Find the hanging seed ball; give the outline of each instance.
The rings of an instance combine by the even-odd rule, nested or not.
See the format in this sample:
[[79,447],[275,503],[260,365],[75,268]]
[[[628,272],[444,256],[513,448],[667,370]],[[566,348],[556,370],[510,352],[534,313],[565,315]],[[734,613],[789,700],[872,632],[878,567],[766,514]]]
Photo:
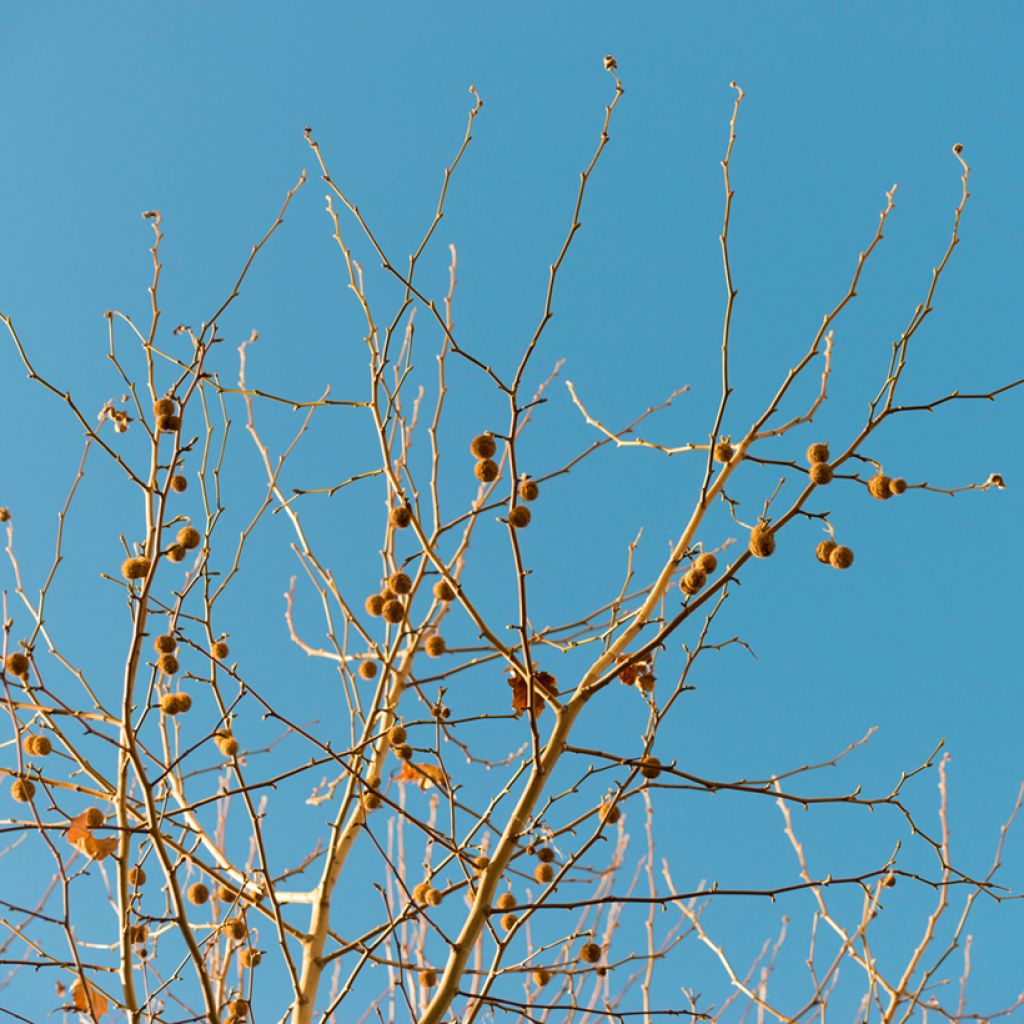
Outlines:
[[640,773],[644,778],[651,779],[657,778],[661,772],[661,764],[658,758],[649,755],[641,759]]
[[446,650],[446,645],[444,639],[439,635],[433,635],[427,639],[425,646],[425,650],[428,656],[432,658],[436,658],[442,656]]
[[179,664],[177,659],[173,653],[167,653],[161,655],[158,660],[158,664],[161,671],[168,675],[172,675],[178,672],[179,668]]
[[18,650],[7,655],[5,662],[5,668],[7,673],[19,677],[27,676],[29,668],[29,661],[27,656]]
[[501,925],[504,930],[509,931],[515,926],[517,920],[516,915],[512,913],[509,913],[502,916],[501,921]]
[[256,966],[262,961],[262,952],[249,948],[242,950],[239,959],[240,963],[243,968],[251,968]]
[[812,464],[819,463],[828,462],[830,458],[830,452],[828,443],[814,443],[809,446],[806,453],[807,461]]
[[536,865],[534,872],[535,879],[540,883],[547,884],[554,878],[554,869],[552,865],[547,862]]
[[135,866],[130,869],[127,875],[127,880],[129,884],[136,887],[140,887],[145,884],[147,877],[145,872],[140,866]]
[[105,822],[105,817],[99,808],[93,807],[86,810],[85,815],[85,822],[88,829],[96,829],[102,827]]
[[496,443],[493,437],[489,434],[482,434],[475,437],[470,444],[470,451],[472,455],[478,459],[489,459],[496,453]]
[[154,648],[159,653],[171,653],[177,648],[177,639],[171,634],[158,635],[154,639]]
[[381,592],[380,596],[385,604],[389,601],[395,600],[397,596],[390,588],[384,587]]
[[549,847],[541,847],[536,852],[537,859],[543,863],[549,863],[553,862],[555,858],[555,851]]
[[410,593],[412,589],[412,582],[409,576],[403,572],[396,572],[389,577],[388,582],[388,587],[397,595],[405,595]]
[[474,474],[476,478],[482,482],[488,483],[493,481],[499,476],[499,468],[495,462],[488,458],[482,458],[477,461],[474,468]]
[[173,716],[182,711],[179,693],[168,693],[161,696],[159,704],[162,712],[166,715]]
[[215,741],[217,747],[221,754],[227,757],[232,757],[236,755],[239,749],[239,744],[236,738],[229,732],[222,732],[216,736]]
[[437,975],[435,971],[431,969],[424,969],[419,972],[419,982],[422,987],[428,989],[433,988],[437,983]]
[[247,934],[247,930],[243,919],[239,917],[226,919],[222,926],[222,931],[231,939],[238,941],[244,938]]
[[188,483],[186,478],[181,475],[171,476],[170,483],[171,490],[177,493],[182,493],[187,489]]
[[422,881],[414,886],[411,893],[413,900],[418,903],[422,903],[425,902],[425,895],[430,883],[426,881]]
[[517,529],[524,528],[530,524],[532,518],[532,514],[529,508],[525,506],[513,506],[509,514],[508,520],[511,526]]
[[397,529],[403,529],[409,526],[412,516],[410,508],[405,505],[392,508],[389,515],[389,521],[392,526]]
[[523,480],[519,486],[519,494],[522,500],[531,502],[536,500],[539,495],[539,486],[534,480]]
[[734,448],[729,442],[721,441],[716,444],[713,450],[713,456],[714,460],[720,463],[726,463],[730,461],[734,454]]
[[50,739],[44,735],[27,737],[24,745],[27,753],[36,757],[46,757],[52,752],[52,745]]
[[187,549],[190,550],[197,548],[202,540],[198,530],[190,526],[179,529],[177,536],[177,542]]
[[188,693],[182,692],[178,694],[178,705],[180,713],[184,713],[189,711],[192,705],[192,698]]
[[441,905],[443,898],[443,894],[436,889],[431,887],[426,892],[425,897],[427,904],[434,907]]
[[757,526],[751,532],[749,540],[749,552],[757,558],[768,558],[774,553],[776,546],[774,535],[769,529],[763,526]]
[[490,863],[490,857],[484,854],[480,854],[473,860],[473,867],[477,873],[481,873],[486,870]]
[[871,496],[879,500],[888,500],[891,495],[890,488],[890,478],[880,473],[868,479],[868,489]]
[[360,662],[358,670],[359,676],[365,680],[371,680],[376,677],[378,669],[375,661],[369,659],[365,659]]
[[249,1009],[249,1005],[247,1001],[243,999],[237,999],[228,1004],[228,1009],[230,1014],[235,1017],[243,1020],[247,1014]]
[[384,603],[383,597],[379,594],[373,594],[366,598],[364,605],[365,609],[370,616],[377,617],[381,615]]
[[174,401],[168,397],[163,397],[158,399],[154,402],[153,409],[154,414],[158,417],[162,416],[173,415],[176,410],[176,405]]
[[621,814],[619,807],[610,800],[602,800],[600,807],[600,816],[602,821],[608,824],[614,824],[619,821]]
[[124,578],[130,580],[142,579],[147,575],[151,567],[151,563],[149,559],[144,557],[133,557],[127,559],[122,563],[121,572]]
[[362,805],[367,812],[371,812],[377,809],[381,806],[382,800],[378,794],[373,792],[368,792],[363,794],[362,799]]
[[716,571],[718,564],[718,560],[714,554],[707,552],[700,555],[696,564],[702,571],[709,575]]
[[35,785],[31,780],[19,778],[12,783],[10,792],[13,799],[18,802],[23,803],[28,803],[33,799],[35,792]]
[[450,602],[454,600],[456,596],[455,592],[447,580],[442,579],[434,583],[432,590],[433,594],[436,599],[443,602]]
[[582,945],[580,952],[580,959],[584,962],[590,964],[596,964],[601,958],[601,947],[597,944],[592,942]]
[[233,887],[224,884],[220,884],[216,887],[214,895],[219,902],[229,903],[233,903],[239,894]]
[[169,546],[166,552],[166,556],[171,562],[178,563],[185,559],[186,554],[186,550],[182,544],[174,543]]
[[229,647],[227,643],[223,641],[217,641],[212,645],[211,652],[214,658],[221,661],[225,660],[229,654]]
[[688,571],[684,577],[688,588],[694,593],[700,590],[705,584],[707,580],[707,574],[701,569],[695,566]]
[[495,904],[499,910],[506,911],[514,909],[517,905],[517,901],[514,895],[510,891],[500,894]]
[[819,542],[816,548],[816,556],[818,560],[824,564],[829,564],[832,553],[837,547],[836,541],[829,539]]
[[539,968],[532,972],[532,978],[535,985],[541,988],[545,987],[550,981],[552,976],[550,970]]
[[210,897],[210,892],[207,886],[201,883],[195,883],[188,888],[187,893],[187,899],[194,905],[202,905],[207,903]]
[[402,725],[395,725],[390,728],[388,734],[389,741],[393,744],[399,744],[404,743],[407,738],[407,731]]
[[832,551],[829,558],[830,564],[837,569],[847,569],[853,564],[854,558],[854,553],[849,547],[841,546],[836,546]]
[[892,478],[889,482],[889,488],[890,494],[895,496],[903,494],[907,488],[907,483],[905,479],[900,477]]
[[5,523],[9,521],[11,517],[10,509],[6,507],[0,507],[0,523]]
[[398,759],[406,761],[411,760],[413,752],[411,747],[407,744],[398,744],[393,747],[395,755]]
[[129,939],[132,944],[142,944],[148,939],[148,929],[146,925],[142,924],[136,924],[129,927]]
[[181,424],[180,416],[174,415],[162,415],[157,418],[157,426],[160,431],[170,433],[174,433],[180,430]]
[[392,599],[385,602],[382,609],[382,615],[385,621],[392,624],[398,624],[403,620],[405,612],[404,607],[400,601],[396,599]]
[[826,462],[813,462],[808,472],[809,481],[816,486],[823,486],[829,484],[833,478],[833,471],[830,465]]

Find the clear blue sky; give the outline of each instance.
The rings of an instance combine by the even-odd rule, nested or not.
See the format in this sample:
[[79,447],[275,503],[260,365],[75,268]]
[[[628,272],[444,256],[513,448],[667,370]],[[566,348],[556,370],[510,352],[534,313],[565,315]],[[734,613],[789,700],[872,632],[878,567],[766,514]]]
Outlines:
[[[746,90],[734,159],[735,401],[737,434],[843,292],[892,183],[901,185],[885,240],[838,332],[832,392],[817,433],[840,441],[856,426],[947,242],[960,179],[950,146],[959,141],[974,172],[962,236],[905,380],[908,401],[989,389],[1022,375],[1017,298],[1024,255],[1019,59],[1024,13],[1018,3],[658,3],[626,5],[595,1],[552,4],[361,4],[4,5],[0,75],[0,311],[13,316],[41,369],[93,411],[121,391],[105,359],[107,308],[146,317],[150,232],[139,213],[158,207],[164,216],[164,328],[203,321],[217,305],[303,167],[313,169],[302,129],[312,126],[334,171],[401,264],[429,222],[441,173],[462,136],[473,84],[486,102],[423,277],[436,294],[444,289],[448,243],[459,248],[458,324],[474,349],[507,368],[541,313],[547,270],[566,229],[579,171],[591,155],[610,85],[600,58],[614,53],[626,89],[555,302],[556,315],[533,367],[539,381],[557,359],[602,420],[620,425],[679,385],[692,390],[644,432],[668,444],[703,437],[715,401],[723,292],[719,250],[722,158],[735,78]],[[948,497],[918,493],[884,504],[835,487],[825,504],[858,559],[848,574],[825,571],[808,556],[818,538],[814,524],[793,524],[770,565],[751,565],[719,628],[752,644],[757,661],[732,651],[708,662],[658,750],[701,775],[760,776],[831,756],[878,724],[878,734],[833,783],[883,792],[944,738],[950,753],[955,850],[964,869],[982,873],[1024,771],[1019,653],[1023,395],[896,422],[867,451],[910,480],[951,488],[1003,472],[1008,490]],[[337,398],[355,396],[360,322],[343,278],[314,173],[225,325],[225,368],[251,328],[261,331],[252,371],[281,392],[312,397],[330,382]],[[692,469],[645,451],[604,455],[550,495],[558,527],[530,533],[539,621],[598,602],[618,585],[628,541],[645,526],[641,571],[655,567],[692,494]],[[27,381],[13,348],[0,338],[0,502],[15,509],[23,566],[37,587],[81,446],[60,404]],[[686,882],[785,884],[796,877],[775,810],[693,795],[678,806],[684,829],[663,839]],[[119,603],[96,577],[117,560],[117,533],[137,531],[134,508],[105,497],[100,470],[72,525],[66,589],[50,608],[54,628],[96,674],[105,671],[96,636],[119,643]],[[230,628],[267,685],[303,690],[307,719],[337,705],[328,669],[314,670],[287,642],[279,597],[296,569],[284,527],[273,524]],[[863,871],[904,835],[893,815],[801,814],[816,866]],[[978,912],[973,991],[982,1011],[1012,1001],[1020,987],[1020,907]],[[325,486],[358,469],[366,427],[339,416],[312,437],[290,486]],[[378,538],[362,529],[361,508],[338,503],[308,512],[333,556],[368,579]],[[527,453],[546,472],[592,439],[557,383]],[[809,901],[759,908],[751,927],[739,907],[722,907],[718,933],[751,952],[791,913],[794,971],[805,948]],[[588,738],[635,753],[642,718],[611,705],[586,724]],[[505,409],[466,374],[453,443]],[[712,959],[690,952],[660,991],[671,1002],[682,983],[709,992],[723,983]],[[925,905],[908,894],[878,944],[879,956],[905,954]],[[52,996],[51,980],[22,976],[0,993],[0,1005],[21,1012]],[[1004,885],[1024,887],[1024,837],[1008,841]],[[935,828],[932,776],[911,788],[912,806]],[[755,473],[739,492],[750,516],[775,482]],[[252,451],[237,430],[238,479],[257,471]],[[708,543],[738,535],[723,518]],[[315,827],[302,807],[290,830]]]

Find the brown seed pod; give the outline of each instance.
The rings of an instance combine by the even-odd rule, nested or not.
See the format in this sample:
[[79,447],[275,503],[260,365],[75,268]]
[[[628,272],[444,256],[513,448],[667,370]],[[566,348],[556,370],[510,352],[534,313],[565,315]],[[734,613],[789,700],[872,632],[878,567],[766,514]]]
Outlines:
[[436,971],[429,969],[424,969],[419,972],[419,982],[422,987],[428,989],[433,988],[437,983],[437,976]]
[[907,483],[905,479],[900,477],[890,479],[889,487],[890,494],[895,496],[903,494],[907,488]]
[[151,565],[150,559],[143,557],[133,557],[127,559],[122,563],[121,572],[124,578],[130,580],[135,580],[144,578],[149,572]]
[[194,905],[203,905],[207,903],[210,897],[210,892],[207,886],[201,883],[194,883],[187,891],[187,899]]
[[5,507],[0,507],[0,523],[5,523],[10,521],[11,515],[9,508]]
[[35,792],[35,785],[30,779],[18,778],[13,781],[10,792],[12,797],[16,802],[27,803],[33,799]]
[[706,584],[707,578],[707,574],[700,568],[693,566],[683,577],[688,592],[696,593]]
[[246,948],[240,952],[239,961],[243,968],[252,968],[258,965],[262,959],[262,952],[250,948]]
[[423,881],[414,886],[411,893],[412,898],[414,902],[421,904],[425,903],[426,892],[429,888],[429,882]]
[[158,417],[162,416],[173,415],[176,411],[176,403],[170,397],[161,397],[154,402],[153,407],[154,414]]
[[713,450],[713,457],[716,462],[722,463],[726,463],[730,461],[735,453],[732,445],[724,440],[716,444]]
[[27,735],[23,741],[23,748],[27,754],[33,757],[43,757],[47,756],[51,753],[52,749],[51,741],[44,735]]
[[403,620],[405,613],[404,607],[400,601],[395,599],[385,602],[382,611],[382,615],[385,621],[391,624],[398,624]]
[[405,505],[392,508],[389,514],[389,521],[392,527],[399,529],[403,529],[408,527],[411,521],[412,516],[411,509]]
[[621,814],[619,807],[609,799],[604,799],[601,803],[599,812],[602,822],[614,825],[619,821]]
[[808,471],[808,477],[811,483],[817,486],[823,486],[829,484],[833,478],[833,471],[831,467],[827,462],[822,461],[813,463]]
[[549,863],[540,863],[535,866],[534,875],[537,882],[544,884],[548,883],[554,878],[554,867]]
[[511,930],[515,925],[517,920],[516,915],[512,913],[509,913],[502,916],[501,923],[502,928],[507,931]]
[[[162,695],[159,702],[161,710],[165,715],[174,716],[187,710],[182,699],[183,694],[173,692]],[[189,706],[192,701],[189,700]]]
[[405,742],[407,738],[407,731],[402,725],[393,725],[388,732],[388,740],[393,744],[400,744]]
[[426,640],[425,646],[425,650],[428,656],[434,658],[442,656],[446,650],[446,645],[444,639],[439,635],[433,635]]
[[539,495],[539,486],[535,481],[526,479],[520,482],[519,489],[519,495],[522,500],[531,502],[536,500]]
[[397,596],[390,588],[385,586],[380,593],[380,596],[385,604],[389,601],[395,600]]
[[541,988],[545,987],[550,981],[552,976],[550,970],[539,968],[532,972],[532,978],[535,985]]
[[90,829],[96,829],[102,827],[106,820],[104,815],[97,807],[91,807],[86,810],[85,815],[85,819],[86,827]]
[[177,646],[177,639],[171,634],[163,634],[154,638],[153,644],[156,651],[161,654],[171,653],[174,652]]
[[7,655],[5,659],[5,668],[6,672],[17,677],[23,677],[27,676],[29,668],[29,660],[27,656],[20,651],[15,651]]
[[427,889],[425,896],[425,900],[428,905],[435,907],[439,906],[443,901],[443,894],[435,888],[431,887]]
[[243,939],[247,934],[247,930],[243,919],[239,917],[234,917],[224,921],[221,927],[222,931],[232,940],[239,941]]
[[887,500],[891,497],[890,486],[890,478],[880,473],[868,479],[868,489],[871,496],[879,500]]
[[358,669],[358,673],[361,678],[365,680],[371,680],[376,677],[378,670],[377,664],[374,660],[368,659],[363,659],[360,663]]
[[532,514],[529,508],[525,506],[513,506],[509,513],[508,521],[511,526],[517,529],[524,528],[530,524],[532,518]]
[[598,944],[591,942],[583,945],[580,950],[580,960],[589,964],[596,964],[601,958],[602,952],[601,948]]
[[499,474],[499,467],[494,461],[488,458],[482,458],[477,461],[474,467],[474,474],[476,478],[482,482],[489,483],[495,480]]
[[652,755],[649,755],[642,758],[640,764],[640,772],[643,777],[649,779],[655,779],[661,774],[661,765],[660,760]]
[[812,464],[819,463],[828,462],[830,458],[830,452],[828,443],[814,443],[809,446],[806,453],[807,461]]
[[849,547],[841,546],[837,546],[832,551],[830,555],[830,564],[837,569],[847,569],[853,564],[854,558],[854,553]]
[[145,872],[140,866],[134,866],[127,872],[127,880],[129,884],[135,887],[140,887],[145,884],[147,877]]
[[553,849],[549,847],[541,847],[536,852],[537,859],[543,863],[550,863],[554,861],[555,857],[555,853]]
[[170,489],[179,494],[187,490],[188,484],[186,477],[182,475],[173,475],[170,480]]
[[434,597],[438,600],[444,602],[450,602],[454,600],[456,596],[455,592],[447,580],[441,579],[434,583],[432,590]]
[[891,888],[897,884],[897,878],[893,871],[889,871],[883,879],[882,883],[884,887]]
[[381,797],[376,792],[365,792],[362,797],[362,805],[367,812],[371,812],[379,808],[382,803]]
[[709,575],[715,572],[718,566],[718,561],[716,556],[710,552],[706,552],[701,554],[697,560],[697,566],[704,572]]
[[217,641],[212,645],[211,652],[214,658],[220,661],[225,660],[229,654],[229,647],[227,643],[223,641]]
[[641,673],[637,681],[641,689],[646,692],[653,690],[656,682],[656,678],[651,672]]
[[505,892],[500,894],[495,904],[498,909],[504,911],[508,911],[513,909],[517,906],[517,901],[514,895],[510,892]]
[[186,550],[182,544],[174,543],[169,546],[165,552],[166,556],[171,562],[176,563],[183,561],[186,555]]
[[767,527],[760,525],[751,530],[749,541],[749,550],[752,555],[759,558],[768,558],[774,553],[776,546],[774,534]]
[[228,1004],[228,1009],[230,1013],[237,1018],[244,1019],[248,1012],[249,1008],[249,1003],[243,999],[237,999]]
[[216,899],[220,902],[231,904],[235,901],[239,895],[237,890],[232,887],[225,884],[218,884],[214,894]]
[[824,564],[829,564],[832,552],[836,549],[837,545],[834,540],[829,539],[819,542],[816,548],[816,556],[818,560]]
[[192,550],[198,547],[201,541],[201,536],[198,530],[191,526],[187,526],[180,529],[177,534],[177,542],[188,550]]
[[186,692],[181,692],[178,694],[179,712],[182,713],[189,711],[192,705],[192,697]]
[[146,925],[142,924],[137,924],[129,926],[129,941],[133,944],[142,944],[148,939],[148,929]]
[[470,445],[470,451],[473,456],[478,459],[490,459],[495,453],[497,449],[496,443],[493,437],[489,434],[482,434],[473,438]]
[[364,605],[365,609],[370,616],[377,617],[381,615],[384,603],[383,597],[379,594],[372,594],[366,598]]
[[157,426],[160,431],[170,433],[174,433],[180,430],[181,426],[181,421],[179,416],[175,415],[162,415],[157,418]]
[[411,760],[413,752],[411,747],[407,744],[396,744],[393,748],[396,757],[401,760],[406,761]]
[[159,670],[167,675],[172,675],[178,672],[180,667],[177,659],[175,655],[171,653],[161,654],[158,660]]
[[232,757],[236,755],[239,749],[239,744],[236,738],[229,732],[220,732],[215,738],[215,743],[220,753],[226,757]]
[[481,873],[486,870],[490,863],[490,858],[484,854],[479,854],[473,861],[473,865],[474,869],[477,873]]
[[412,589],[412,581],[408,575],[403,572],[396,572],[389,577],[387,585],[396,595],[405,595],[410,593]]

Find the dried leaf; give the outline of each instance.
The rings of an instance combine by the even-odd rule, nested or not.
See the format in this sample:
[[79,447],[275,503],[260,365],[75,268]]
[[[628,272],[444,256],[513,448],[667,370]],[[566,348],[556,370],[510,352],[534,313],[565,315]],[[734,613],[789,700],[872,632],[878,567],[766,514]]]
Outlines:
[[71,987],[71,994],[74,1007],[82,1014],[92,1019],[98,1020],[109,1011],[109,1002],[105,996],[88,982],[78,978],[73,983]]
[[420,789],[425,791],[435,786],[448,791],[449,785],[448,780],[443,769],[439,766],[428,764],[417,764],[410,761],[406,761],[398,777],[398,782],[403,783],[409,781],[414,781]]
[[96,837],[88,826],[88,819],[89,811],[85,811],[73,818],[67,831],[66,837],[69,843],[91,859],[99,861],[114,853],[119,845],[116,837],[100,839]]
[[[533,701],[533,715],[539,715],[543,710],[545,705],[544,692],[553,697],[557,695],[557,681],[550,673],[539,671],[535,671],[533,675],[534,688]],[[507,682],[512,688],[512,707],[518,717],[528,706],[529,687],[525,679],[516,673],[508,677]]]

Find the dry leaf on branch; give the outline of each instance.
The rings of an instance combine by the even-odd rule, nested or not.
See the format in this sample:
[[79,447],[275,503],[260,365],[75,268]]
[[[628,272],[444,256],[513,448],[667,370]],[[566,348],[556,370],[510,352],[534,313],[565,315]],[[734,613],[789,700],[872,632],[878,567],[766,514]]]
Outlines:
[[71,995],[74,1008],[83,1015],[91,1019],[98,1020],[109,1011],[109,1002],[105,995],[87,981],[77,978],[71,986]]
[[72,819],[66,837],[70,844],[91,859],[99,861],[114,853],[118,845],[117,837],[103,838],[95,837],[90,827],[89,822],[90,811],[86,810]]
[[[533,674],[534,691],[533,696],[533,715],[539,715],[545,706],[544,693],[552,697],[557,696],[557,682],[554,676],[546,672],[536,670]],[[528,694],[529,688],[526,680],[516,673],[508,677],[507,682],[512,688],[512,707],[518,717],[528,706]]]
[[401,783],[413,781],[424,791],[435,786],[445,791],[449,788],[448,780],[444,771],[441,767],[428,764],[417,764],[407,760],[404,764],[397,780]]

